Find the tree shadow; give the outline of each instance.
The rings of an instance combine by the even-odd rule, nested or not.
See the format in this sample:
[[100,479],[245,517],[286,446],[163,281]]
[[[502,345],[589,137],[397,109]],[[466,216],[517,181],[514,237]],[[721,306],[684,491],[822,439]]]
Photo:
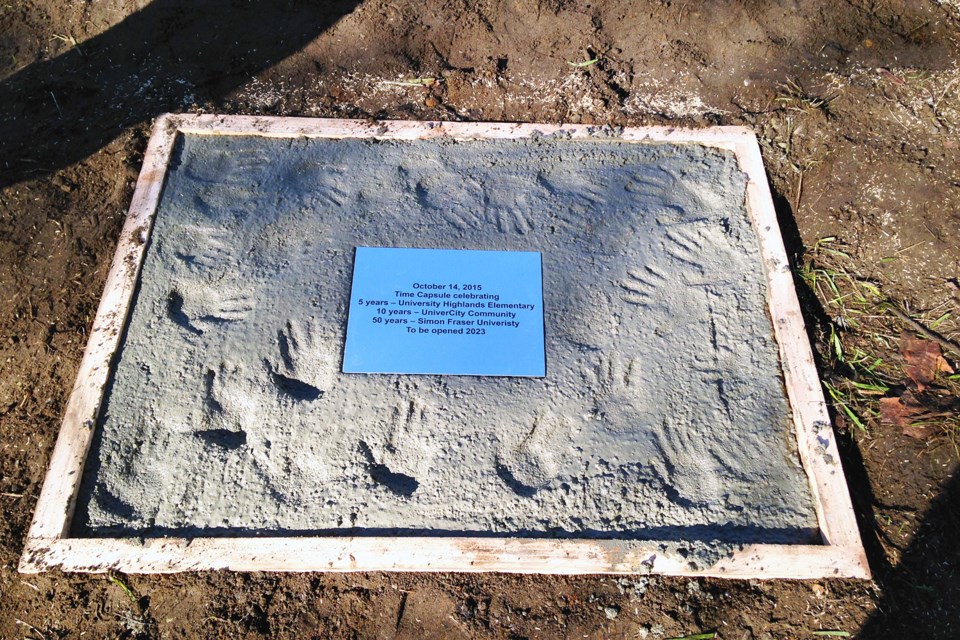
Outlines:
[[0,189],[27,179],[42,177],[91,155],[129,127],[149,120],[163,112],[178,111],[208,101],[217,102],[259,72],[303,48],[359,4],[359,0],[297,2],[293,0],[212,0],[208,2],[189,2],[185,0],[155,0],[115,26],[51,60],[34,63],[0,82]]
[[960,476],[954,475],[932,502],[910,545],[896,566],[887,566],[875,572],[875,579],[881,589],[882,595],[877,611],[856,636],[863,640],[878,640],[892,638],[922,638],[926,640],[955,639],[960,633]]

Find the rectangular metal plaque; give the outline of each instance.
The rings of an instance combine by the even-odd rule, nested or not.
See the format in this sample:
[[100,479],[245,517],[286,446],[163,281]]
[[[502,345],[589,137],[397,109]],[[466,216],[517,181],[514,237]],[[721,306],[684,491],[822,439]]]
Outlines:
[[521,252],[358,247],[356,251],[343,368],[344,373],[434,374],[544,377],[545,361],[541,253]]

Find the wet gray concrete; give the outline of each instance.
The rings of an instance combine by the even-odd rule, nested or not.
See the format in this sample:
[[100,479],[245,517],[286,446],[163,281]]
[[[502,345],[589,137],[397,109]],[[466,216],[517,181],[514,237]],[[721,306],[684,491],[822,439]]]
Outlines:
[[[297,533],[595,536],[709,542],[807,542],[817,527],[807,479],[799,464],[766,303],[757,238],[745,212],[745,179],[731,154],[694,145],[628,144],[614,140],[440,141],[392,142],[185,136],[175,152],[141,275],[141,283],[86,471],[77,527],[81,535]],[[340,373],[355,246],[539,251],[543,258],[547,372],[546,378],[370,375]]]

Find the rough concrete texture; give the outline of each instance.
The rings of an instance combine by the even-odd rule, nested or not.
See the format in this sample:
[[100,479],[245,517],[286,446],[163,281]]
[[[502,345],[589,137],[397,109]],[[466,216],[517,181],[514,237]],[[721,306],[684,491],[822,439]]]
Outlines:
[[[817,527],[807,479],[799,464],[766,303],[758,241],[745,210],[745,179],[731,154],[697,145],[629,144],[615,140],[437,141],[393,142],[186,136],[175,150],[129,324],[84,480],[77,529],[80,535],[242,535],[257,532],[291,533],[584,536],[718,543],[809,542]],[[542,379],[341,374],[340,369],[354,249],[357,245],[542,251],[548,375]]]

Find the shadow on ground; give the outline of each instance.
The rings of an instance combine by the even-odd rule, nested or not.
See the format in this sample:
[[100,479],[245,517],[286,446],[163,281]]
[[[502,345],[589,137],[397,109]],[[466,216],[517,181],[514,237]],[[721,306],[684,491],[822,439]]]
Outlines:
[[960,610],[960,501],[960,477],[954,475],[932,503],[911,543],[896,566],[874,567],[875,579],[883,592],[877,612],[856,636],[863,640],[877,640],[893,638],[957,639]]
[[30,65],[0,83],[0,189],[28,178],[41,177],[92,155],[130,126],[144,122],[165,111],[181,111],[195,104],[217,100],[259,72],[298,51],[353,10],[360,0],[311,1],[224,0],[196,3],[183,0],[155,0],[115,26],[51,60]]

